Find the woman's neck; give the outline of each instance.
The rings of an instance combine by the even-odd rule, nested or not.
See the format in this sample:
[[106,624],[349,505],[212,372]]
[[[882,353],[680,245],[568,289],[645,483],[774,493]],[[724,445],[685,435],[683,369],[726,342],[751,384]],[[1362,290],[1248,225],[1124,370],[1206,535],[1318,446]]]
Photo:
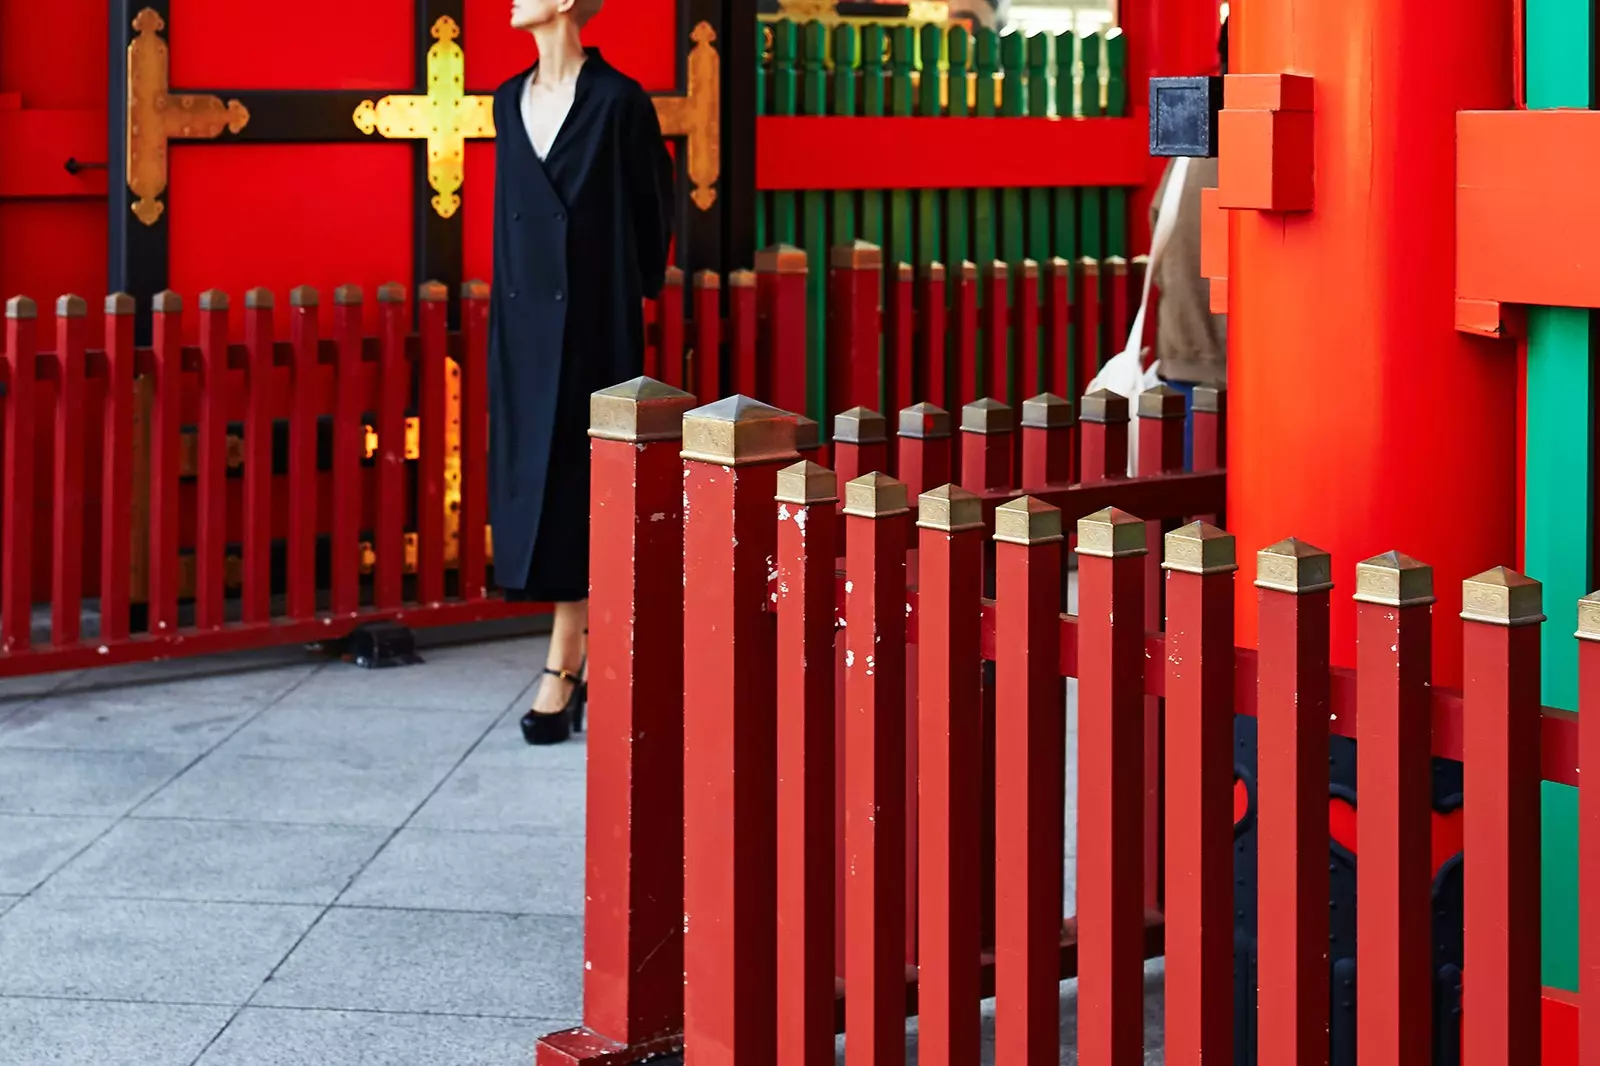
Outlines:
[[562,82],[576,75],[586,58],[581,41],[577,24],[572,19],[560,18],[531,30],[539,55],[536,79],[549,84]]

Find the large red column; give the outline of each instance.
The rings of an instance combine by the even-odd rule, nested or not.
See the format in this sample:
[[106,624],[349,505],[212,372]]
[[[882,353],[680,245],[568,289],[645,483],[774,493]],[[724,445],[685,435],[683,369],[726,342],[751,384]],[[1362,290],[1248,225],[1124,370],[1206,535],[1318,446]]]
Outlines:
[[[1434,562],[1440,599],[1433,616],[1437,682],[1453,686],[1461,680],[1460,589],[1462,578],[1514,556],[1515,350],[1507,343],[1460,334],[1454,329],[1455,111],[1511,107],[1511,6],[1500,0],[1463,0],[1443,18],[1435,5],[1356,0],[1284,0],[1280,3],[1237,5],[1231,23],[1231,70],[1253,74],[1295,73],[1311,78],[1311,209],[1285,212],[1240,208],[1228,211],[1229,383],[1230,394],[1228,515],[1244,570],[1237,585],[1240,642],[1256,642],[1255,551],[1293,533],[1311,537],[1332,554],[1335,584],[1352,589],[1355,563],[1392,547]],[[1348,596],[1339,596],[1332,615],[1333,662],[1353,663],[1356,612]],[[1229,153],[1250,147],[1221,134],[1222,202],[1228,203]]]

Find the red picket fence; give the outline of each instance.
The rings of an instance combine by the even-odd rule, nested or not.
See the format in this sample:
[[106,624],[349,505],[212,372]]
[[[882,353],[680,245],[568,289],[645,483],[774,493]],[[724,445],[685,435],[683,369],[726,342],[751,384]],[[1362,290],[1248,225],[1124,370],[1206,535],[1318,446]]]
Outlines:
[[[881,455],[841,446],[839,473],[798,459],[792,416],[738,396],[699,409],[681,392],[643,378],[594,397],[593,589],[594,729],[589,738],[584,1026],[542,1040],[539,1063],[634,1062],[682,1046],[691,1066],[832,1063],[841,1030],[853,1063],[903,1063],[908,1014],[919,1014],[918,1062],[971,1066],[980,1060],[979,997],[995,996],[998,1063],[1057,1062],[1061,979],[1078,976],[1078,1061],[1113,1066],[1143,1062],[1143,959],[1166,955],[1165,1062],[1234,1061],[1233,716],[1255,716],[1259,728],[1258,1062],[1327,1063],[1330,1009],[1328,764],[1330,733],[1359,739],[1359,1060],[1362,1066],[1408,1066],[1431,1059],[1430,757],[1465,763],[1465,956],[1471,979],[1460,1034],[1473,1064],[1577,1063],[1575,1000],[1538,986],[1540,779],[1578,784],[1578,716],[1538,705],[1540,585],[1500,568],[1465,582],[1467,683],[1461,693],[1430,687],[1431,568],[1393,552],[1359,566],[1360,657],[1355,670],[1329,668],[1330,557],[1293,538],[1258,553],[1261,647],[1233,647],[1234,538],[1193,515],[1222,511],[1220,471],[1072,484],[1047,475],[1013,489],[1009,409],[988,401],[964,409],[959,485],[944,485],[944,440],[905,434],[897,443],[908,484],[881,473]],[[1078,913],[1063,920],[1064,678],[1078,678]],[[1583,966],[1600,966],[1600,816],[1583,807]],[[1582,604],[1583,705],[1600,724],[1600,594]],[[1080,424],[1079,465],[1088,472],[1127,447],[1125,418]],[[1142,455],[1170,456],[1181,425],[1160,394],[1141,413]],[[1070,449],[1071,428],[1034,424],[1031,473]],[[1078,613],[1062,614],[1064,552],[1076,528]],[[1600,761],[1600,727],[1580,740]],[[1102,395],[1082,407],[1120,414]]]

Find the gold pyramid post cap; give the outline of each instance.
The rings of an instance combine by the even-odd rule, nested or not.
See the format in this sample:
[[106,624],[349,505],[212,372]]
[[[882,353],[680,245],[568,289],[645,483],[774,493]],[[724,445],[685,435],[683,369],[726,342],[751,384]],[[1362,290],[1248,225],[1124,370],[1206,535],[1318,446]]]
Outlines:
[[669,265],[664,274],[664,284],[668,287],[681,287],[684,279],[684,273],[682,269],[675,265]]
[[1148,266],[1150,258],[1146,252],[1132,257],[1129,261],[1132,265]]
[[642,376],[591,394],[591,425],[588,433],[592,438],[630,442],[678,439],[682,431],[683,415],[693,407],[695,401],[692,395],[650,378]]
[[1060,509],[1031,496],[1022,496],[996,508],[994,541],[1000,542],[1027,545],[1055,542],[1063,540],[1063,523]]
[[1005,280],[1008,278],[1009,270],[1008,264],[1003,260],[997,258],[990,262],[988,269],[988,273],[991,278],[997,280]]
[[37,315],[37,306],[31,298],[20,295],[8,299],[6,305],[6,318],[11,319],[35,319]]
[[1050,429],[1068,427],[1073,424],[1074,416],[1072,405],[1069,400],[1048,392],[1029,398],[1023,402],[1021,424],[1025,428]]
[[915,269],[910,263],[900,262],[896,266],[896,271],[897,279],[902,282],[911,282],[915,276]]
[[63,318],[84,318],[87,314],[87,305],[84,299],[74,294],[62,294],[56,301],[56,316]]
[[1146,522],[1115,507],[1109,507],[1080,519],[1077,524],[1078,555],[1107,558],[1115,558],[1147,554]]
[[123,292],[110,293],[105,299],[104,310],[105,315],[133,315],[136,310],[136,302],[130,294]]
[[1595,592],[1578,600],[1578,627],[1576,635],[1578,639],[1595,641],[1600,639],[1600,592]]
[[756,277],[754,271],[741,269],[729,273],[728,281],[730,288],[753,288],[756,283]]
[[1126,423],[1129,419],[1129,403],[1127,398],[1105,389],[1100,389],[1085,395],[1081,400],[1080,421],[1107,424]]
[[834,247],[831,252],[830,263],[833,268],[861,270],[882,268],[882,252],[880,247],[860,239],[856,239],[850,243]]
[[934,404],[922,402],[903,409],[898,413],[898,436],[916,439],[935,439],[948,438],[951,434],[951,419],[948,412]]
[[793,274],[805,274],[808,270],[806,253],[797,247],[780,243],[758,251],[755,257],[755,270],[760,273]]
[[1196,412],[1216,414],[1222,413],[1226,406],[1227,389],[1225,385],[1218,386],[1197,386],[1193,393],[1193,407]]
[[775,498],[777,502],[802,506],[837,502],[837,477],[834,472],[814,462],[802,460],[780,470],[777,476],[777,488]]
[[1036,260],[1029,258],[1025,258],[1022,262],[1022,275],[1026,278],[1031,278],[1036,279],[1039,275],[1039,264]]
[[715,271],[710,269],[703,269],[696,272],[693,277],[694,287],[698,289],[721,289],[721,276]]
[[941,262],[937,261],[931,261],[924,265],[922,272],[924,277],[931,281],[942,282],[946,280],[947,273],[945,265]]
[[1542,583],[1504,567],[1496,567],[1463,581],[1463,620],[1505,626],[1535,625],[1545,620],[1542,610]]
[[863,406],[857,406],[835,415],[833,438],[835,442],[862,445],[881,443],[887,441],[887,424],[882,415]]
[[290,306],[300,308],[314,308],[319,306],[320,300],[320,294],[314,286],[302,285],[290,289]]
[[177,292],[167,289],[156,294],[152,299],[152,308],[153,312],[166,314],[171,313],[175,314],[181,312],[183,303],[182,298]]
[[1011,432],[1015,429],[1014,413],[1008,405],[991,398],[983,398],[965,405],[961,410],[961,431],[978,434],[998,434]]
[[963,260],[959,267],[960,276],[963,281],[976,281],[978,274],[977,266],[972,260]]
[[1066,258],[1059,256],[1053,256],[1048,261],[1047,266],[1048,274],[1054,277],[1070,276],[1071,268],[1071,262]]
[[1187,413],[1184,395],[1166,384],[1159,384],[1154,387],[1141,392],[1138,399],[1138,414],[1140,418],[1165,420],[1184,418]]
[[1393,607],[1405,607],[1431,604],[1435,602],[1432,567],[1397,551],[1391,551],[1358,563],[1356,567],[1356,592],[1353,599],[1358,602]]
[[380,285],[377,290],[377,300],[381,303],[403,303],[406,299],[405,289],[399,282],[389,282]]
[[918,498],[918,527],[950,533],[983,527],[982,501],[979,496],[954,484],[947,484],[922,493]]
[[488,283],[478,279],[472,279],[462,283],[460,289],[460,297],[465,300],[480,300],[487,299],[491,293]]
[[418,301],[431,303],[448,301],[448,289],[443,283],[436,280],[427,280],[418,285]]
[[689,411],[683,417],[683,459],[730,466],[741,466],[795,458],[795,416],[742,395],[735,395]]
[[[245,294],[245,307],[249,309],[270,310],[275,306],[274,294],[270,290],[260,286],[249,289]],[[298,306],[292,302],[292,306]]]
[[815,420],[803,415],[797,415],[795,419],[795,446],[798,451],[814,450],[820,447],[820,426]]
[[1086,276],[1094,277],[1099,275],[1100,269],[1100,261],[1091,256],[1084,256],[1079,258],[1078,263],[1081,272]]
[[204,311],[221,312],[229,309],[229,299],[226,293],[216,288],[211,288],[200,293],[198,300],[199,310]]
[[904,514],[909,511],[907,487],[903,483],[881,472],[872,472],[852,480],[845,485],[843,514],[868,518],[883,518]]
[[1128,261],[1125,257],[1118,255],[1109,255],[1104,260],[1104,265],[1114,274],[1125,274],[1128,266]]
[[1309,594],[1331,589],[1333,585],[1331,570],[1331,556],[1325,551],[1301,540],[1291,537],[1258,551],[1256,587],[1295,594]]
[[344,284],[336,287],[334,294],[334,301],[336,305],[347,306],[356,306],[363,303],[364,295],[362,287],[354,284]]
[[1207,523],[1196,521],[1165,534],[1163,568],[1168,570],[1203,575],[1237,571],[1235,536]]

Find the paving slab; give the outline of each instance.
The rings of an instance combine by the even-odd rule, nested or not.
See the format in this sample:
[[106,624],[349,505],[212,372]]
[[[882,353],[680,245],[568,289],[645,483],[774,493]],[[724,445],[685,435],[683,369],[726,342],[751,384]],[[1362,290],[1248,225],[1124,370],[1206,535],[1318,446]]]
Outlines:
[[261,709],[263,703],[242,694],[233,697],[177,692],[159,700],[147,691],[139,702],[128,702],[114,694],[99,692],[94,694],[56,695],[31,703],[0,723],[0,748],[163,751],[199,755],[218,745]]
[[237,702],[264,706],[307,680],[325,666],[322,662],[285,664],[274,659],[261,666],[255,656],[232,662],[226,657],[199,657],[195,658],[131,664],[110,670],[86,670],[56,689],[54,696],[102,699],[123,707],[157,707],[170,702]]
[[268,707],[218,748],[218,756],[261,756],[274,758],[335,760],[354,765],[420,761],[455,763],[479,741],[499,714],[497,709],[450,713],[437,710],[382,706],[312,706],[304,703]]
[[33,890],[60,867],[107,830],[113,823],[111,819],[100,818],[50,817],[0,814],[0,893],[25,894]]
[[235,822],[126,819],[52,877],[40,891],[47,895],[326,905],[332,902],[389,836],[390,829]]
[[307,907],[47,897],[35,894],[0,917],[0,994],[232,1005],[242,1005],[317,917],[319,908]]
[[251,1003],[255,1006],[293,1006],[337,1009],[575,1019],[581,1016],[582,922],[575,918],[370,909],[335,907],[327,913]]
[[528,687],[538,666],[512,666],[464,660],[441,663],[425,661],[419,665],[369,670],[342,663],[330,664],[283,697],[283,705],[318,707],[349,706],[455,710],[467,712],[503,711]]
[[119,817],[175,777],[191,760],[192,756],[166,752],[118,752],[18,749],[0,749],[0,813],[44,814]]
[[226,1024],[233,1013],[232,1007],[73,1001],[56,999],[0,998],[0,1052],[6,1062],[36,1066],[84,1066],[88,1064],[114,1064],[118,1066],[188,1066]]
[[439,790],[423,806],[409,824],[420,828],[477,831],[583,834],[586,802],[584,772],[580,769],[564,768],[535,771],[527,767],[481,763],[471,756],[454,769]]
[[581,836],[541,836],[505,833],[466,833],[407,828],[397,834],[340,898],[340,904],[409,908],[582,916],[584,901],[584,843]]
[[507,1066],[531,1062],[537,1039],[561,1024],[536,1020],[460,1017],[432,1015],[251,1008],[244,1010],[198,1061],[197,1066],[436,1066]]
[[191,768],[139,809],[139,816],[175,818],[399,827],[451,769],[444,763],[412,763],[357,764],[327,760],[293,760],[213,754]]

